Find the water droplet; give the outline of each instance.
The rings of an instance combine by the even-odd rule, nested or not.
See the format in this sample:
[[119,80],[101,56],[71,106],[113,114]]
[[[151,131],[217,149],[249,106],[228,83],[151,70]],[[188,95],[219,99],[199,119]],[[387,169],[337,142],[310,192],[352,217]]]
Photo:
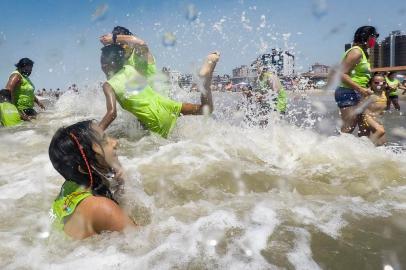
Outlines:
[[176,36],[171,32],[168,32],[164,33],[162,42],[165,47],[173,47],[176,43]]
[[47,231],[45,231],[38,234],[39,239],[40,238],[44,239],[49,237],[50,233]]
[[196,20],[198,16],[198,13],[194,5],[193,4],[189,4],[187,7],[185,16],[188,21],[192,22]]
[[313,0],[312,11],[313,16],[319,19],[326,15],[327,13],[327,1],[325,0]]
[[106,19],[106,14],[109,8],[107,4],[103,4],[99,6],[98,6],[94,12],[91,17],[92,17],[92,21],[101,21],[105,19]]
[[210,246],[216,246],[218,244],[217,240],[213,239],[211,240],[209,240],[208,243]]
[[130,96],[135,95],[141,92],[147,85],[148,84],[146,79],[140,75],[138,76],[137,76],[128,81],[125,86],[126,92],[126,96]]
[[247,249],[245,251],[246,256],[247,256],[251,257],[253,254],[253,252],[251,250]]
[[48,71],[51,73],[53,72],[53,69],[51,68],[50,67]]
[[393,270],[393,267],[390,265],[385,265],[384,268],[384,270]]

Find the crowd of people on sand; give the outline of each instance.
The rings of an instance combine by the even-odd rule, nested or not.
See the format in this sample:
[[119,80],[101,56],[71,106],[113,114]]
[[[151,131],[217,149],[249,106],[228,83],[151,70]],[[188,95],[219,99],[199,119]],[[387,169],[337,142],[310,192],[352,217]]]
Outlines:
[[[81,239],[105,231],[121,231],[125,228],[138,226],[136,222],[128,217],[119,204],[125,180],[125,175],[116,154],[118,145],[117,140],[108,136],[105,131],[117,117],[117,103],[137,118],[144,128],[164,138],[168,137],[178,118],[187,115],[209,114],[213,111],[212,88],[212,76],[217,63],[220,59],[220,52],[213,52],[208,54],[199,71],[198,75],[201,82],[191,86],[201,92],[201,102],[197,104],[177,102],[155,92],[152,76],[157,72],[155,60],[146,42],[132,33],[126,27],[116,26],[113,31],[100,37],[102,45],[100,62],[102,70],[106,76],[106,81],[101,85],[106,101],[106,112],[99,121],[83,121],[57,130],[49,145],[49,156],[52,164],[65,180],[57,197],[52,206],[56,226],[72,238]],[[353,46],[345,52],[342,61],[341,83],[335,91],[335,98],[343,124],[341,128],[341,133],[351,133],[359,126],[358,136],[367,136],[377,145],[385,145],[385,130],[380,118],[383,111],[393,105],[399,110],[398,89],[406,90],[406,86],[401,86],[394,74],[372,74],[368,60],[368,49],[373,47],[379,35],[373,26],[362,26],[355,32]],[[36,93],[34,85],[29,78],[35,63],[28,58],[22,58],[16,65],[16,70],[12,72],[4,89],[0,91],[0,113],[2,125],[10,127],[35,118],[37,114],[34,104],[45,110],[44,104],[36,97],[60,91],[42,90]],[[288,100],[284,86],[273,69],[259,66],[257,80],[254,85],[245,85],[240,89],[249,103],[260,103],[258,116],[271,110],[282,115],[286,112]],[[127,92],[127,88],[140,89],[140,83],[135,78],[141,78],[149,83],[141,84],[144,88],[138,91]],[[225,91],[231,91],[233,86],[230,81],[224,85]],[[75,84],[69,90],[78,91]]]

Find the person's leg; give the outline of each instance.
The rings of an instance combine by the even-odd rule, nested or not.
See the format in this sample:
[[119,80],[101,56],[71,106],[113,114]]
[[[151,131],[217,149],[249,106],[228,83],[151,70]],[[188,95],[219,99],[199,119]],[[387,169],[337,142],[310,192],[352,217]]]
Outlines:
[[358,137],[366,136],[370,137],[369,136],[371,132],[370,128],[366,120],[366,118],[365,114],[361,114],[358,118]]
[[398,101],[398,97],[394,98],[392,100],[394,106],[396,110],[400,111],[400,106]]
[[385,130],[383,125],[378,122],[372,117],[368,115],[365,118],[365,119],[371,130],[371,133],[369,137],[372,142],[377,146],[383,145],[386,141]]
[[387,105],[385,110],[387,111],[391,110],[390,109],[391,102],[392,102],[390,97],[388,95],[387,100]]
[[342,134],[343,133],[352,133],[354,130],[357,124],[359,119],[359,115],[357,115],[355,110],[356,108],[356,106],[347,106],[349,107],[340,108],[340,112],[342,121],[343,121],[341,129]]
[[203,114],[206,106],[211,114],[213,110],[213,106],[212,95],[210,86],[211,86],[212,75],[216,65],[219,59],[220,55],[217,51],[208,55],[199,72],[199,76],[203,81],[203,86],[204,88],[201,95],[201,104],[197,104],[183,103],[182,106],[181,113],[185,115],[190,115]]

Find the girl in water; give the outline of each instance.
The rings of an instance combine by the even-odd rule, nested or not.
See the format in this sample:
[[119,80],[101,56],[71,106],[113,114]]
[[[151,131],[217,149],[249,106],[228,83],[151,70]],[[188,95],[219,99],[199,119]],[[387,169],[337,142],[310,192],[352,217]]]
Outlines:
[[[134,227],[135,223],[130,219],[120,207],[117,201],[117,197],[121,190],[123,183],[120,172],[121,168],[116,152],[118,142],[104,133],[94,121],[83,121],[67,127],[60,128],[52,138],[49,148],[49,156],[53,166],[65,179],[60,192],[52,206],[53,213],[56,219],[54,223],[69,236],[75,239],[82,239],[106,231],[121,231],[128,227]],[[115,180],[119,187],[116,191],[112,191],[111,180]]]
[[373,48],[379,35],[374,26],[361,26],[355,33],[352,47],[345,52],[342,62],[342,73],[341,77],[342,83],[335,91],[335,100],[340,110],[341,118],[343,122],[341,129],[341,132],[346,133],[352,133],[354,130],[357,124],[361,125],[362,119],[361,115],[356,110],[359,103],[363,97],[373,94],[371,90],[367,88],[368,82],[370,81],[371,77],[370,63],[368,61],[368,57],[367,48]]
[[385,129],[382,123],[381,117],[386,107],[387,98],[385,91],[386,84],[384,76],[380,74],[375,74],[371,79],[369,84],[371,88],[374,93],[362,102],[360,106],[366,108],[363,113],[364,117],[363,117],[365,129],[365,133],[369,138],[376,146],[380,146],[386,143]]
[[[162,96],[153,89],[153,84],[149,83],[140,87],[140,83],[137,80],[139,74],[133,65],[126,64],[125,51],[120,45],[114,44],[102,47],[101,64],[102,70],[106,75],[108,80],[103,85],[103,89],[106,99],[107,112],[101,121],[99,125],[104,131],[109,126],[116,117],[117,112],[116,105],[117,100],[122,108],[136,116],[143,126],[149,130],[165,138],[167,137],[174,126],[180,114],[189,115],[203,114],[207,107],[207,112],[211,113],[213,109],[212,93],[210,88],[212,75],[220,56],[219,52],[215,52],[208,55],[199,73],[200,78],[202,78],[204,90],[201,96],[201,104],[181,103]],[[129,87],[133,88],[137,88],[140,90],[129,92]]]

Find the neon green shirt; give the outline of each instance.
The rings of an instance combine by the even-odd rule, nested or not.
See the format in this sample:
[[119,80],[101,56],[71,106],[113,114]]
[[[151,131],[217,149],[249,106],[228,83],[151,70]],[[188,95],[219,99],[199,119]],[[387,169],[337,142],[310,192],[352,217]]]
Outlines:
[[132,65],[126,65],[108,80],[108,82],[113,89],[117,99],[122,108],[132,113],[147,129],[160,135],[165,138],[166,138],[176,123],[176,121],[181,111],[182,103],[171,100],[156,93],[148,83],[143,84],[139,74]]
[[82,201],[86,198],[92,195],[91,191],[83,187],[72,181],[65,181],[62,186],[59,194],[53,203],[52,208],[53,213],[56,218],[54,224],[56,227],[63,230],[66,220],[66,218],[73,214],[76,208],[79,204]]
[[19,74],[21,78],[21,82],[19,86],[14,90],[15,92],[14,96],[15,98],[14,103],[18,110],[20,111],[26,109],[30,109],[34,107],[34,103],[35,97],[34,92],[35,88],[33,84],[28,77],[24,76],[20,72],[16,70],[10,74]]
[[147,62],[147,60],[140,57],[135,53],[135,49],[134,48],[130,56],[127,60],[125,64],[133,66],[139,74],[148,78],[156,74],[156,69],[155,60],[153,64]]
[[[362,57],[360,61],[351,72],[350,75],[352,81],[353,81],[362,87],[366,88],[371,78],[371,71],[370,64],[363,50],[363,49],[358,46],[353,46],[344,53],[343,60],[347,56],[350,51],[354,49],[358,49],[362,52]],[[352,87],[348,85],[343,82],[340,86],[351,89]]]
[[1,124],[5,127],[10,127],[18,125],[23,122],[22,121],[20,115],[16,107],[12,104],[8,102],[4,102],[0,103],[0,120]]
[[385,80],[387,83],[390,89],[389,90],[389,96],[398,96],[398,87],[400,83],[400,81],[395,78],[396,79],[391,80],[389,77],[385,76]]
[[283,113],[286,111],[287,105],[287,94],[284,88],[280,82],[277,76],[275,75],[271,72],[266,72],[263,76],[259,81],[259,85],[261,93],[267,93],[269,88],[268,81],[270,81],[273,89],[278,90],[277,88],[279,88],[276,104],[276,110]]

